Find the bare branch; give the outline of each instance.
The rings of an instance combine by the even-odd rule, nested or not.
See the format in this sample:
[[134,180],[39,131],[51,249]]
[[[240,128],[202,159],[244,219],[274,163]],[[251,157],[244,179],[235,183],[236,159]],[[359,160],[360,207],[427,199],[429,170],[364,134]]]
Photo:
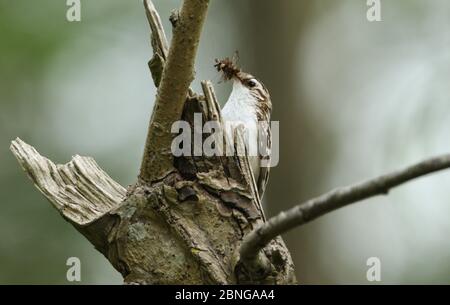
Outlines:
[[170,150],[172,138],[171,129],[172,123],[180,119],[182,114],[184,104],[189,90],[189,86],[194,77],[194,65],[202,27],[206,16],[209,0],[184,0],[177,25],[174,29],[172,42],[163,72],[147,136],[146,144],[139,177],[141,181],[148,182],[155,181],[164,177],[173,170],[173,157]]
[[144,0],[144,5],[147,17],[152,33],[152,45],[154,53],[158,53],[165,61],[167,59],[168,49],[168,44],[167,40],[162,24],[160,17],[154,5],[151,0]]
[[327,213],[356,202],[375,196],[388,194],[390,189],[412,180],[431,173],[450,168],[450,154],[448,154],[425,160],[404,169],[363,182],[333,190],[318,197],[296,206],[287,211],[282,212],[276,216],[271,218],[265,223],[250,233],[244,240],[240,248],[240,257],[243,262],[253,262],[257,257],[259,252],[273,239],[279,235],[313,220]]
[[144,0],[144,5],[147,18],[152,32],[151,37],[151,41],[154,55],[148,64],[150,70],[154,81],[155,86],[158,87],[160,83],[165,63],[167,58],[168,52],[168,44],[165,32],[159,15],[155,8],[154,3],[150,0]]

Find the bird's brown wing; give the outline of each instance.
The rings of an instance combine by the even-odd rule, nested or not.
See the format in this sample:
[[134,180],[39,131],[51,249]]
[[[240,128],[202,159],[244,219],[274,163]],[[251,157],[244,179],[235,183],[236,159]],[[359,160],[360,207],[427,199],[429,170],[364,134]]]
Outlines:
[[[258,191],[261,202],[262,201],[265,190],[267,184],[269,179],[270,167],[270,160],[272,144],[271,132],[270,127],[268,122],[266,126],[260,130],[259,138],[260,144],[259,150],[260,154],[260,168],[259,177],[257,183]],[[265,164],[267,166],[261,166]]]

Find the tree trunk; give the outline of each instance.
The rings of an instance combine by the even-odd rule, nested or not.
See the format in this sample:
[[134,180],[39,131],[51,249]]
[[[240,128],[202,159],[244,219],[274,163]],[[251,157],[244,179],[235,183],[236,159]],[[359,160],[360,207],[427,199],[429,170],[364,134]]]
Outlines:
[[[55,166],[51,161],[39,155],[32,147],[17,139],[12,146],[12,150],[25,170],[36,185],[70,223],[89,239],[92,243],[124,277],[125,283],[153,284],[236,284],[240,283],[267,284],[286,284],[295,282],[292,259],[280,237],[272,241],[256,264],[243,264],[239,259],[239,250],[243,237],[263,222],[263,214],[258,208],[258,197],[247,158],[237,156],[231,157],[181,157],[175,159],[175,171],[167,175],[163,180],[149,184],[139,182],[126,191],[102,171],[91,158],[76,157],[68,164]],[[210,98],[192,97],[186,101],[183,117],[189,123],[193,123],[194,113],[201,113],[205,120],[220,120],[220,113],[209,83],[204,83],[204,87]],[[239,150],[244,144],[237,139],[234,144]]]

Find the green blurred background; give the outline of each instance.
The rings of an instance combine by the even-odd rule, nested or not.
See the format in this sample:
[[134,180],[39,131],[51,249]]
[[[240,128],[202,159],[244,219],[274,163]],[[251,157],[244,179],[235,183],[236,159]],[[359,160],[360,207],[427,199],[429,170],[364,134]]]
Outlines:
[[[366,0],[214,0],[211,5],[198,56],[196,90],[201,79],[221,80],[212,67],[214,58],[233,55],[239,49],[241,66],[264,81],[270,90],[274,106],[273,120],[280,120],[280,163],[272,172],[265,203],[269,216],[332,188],[377,175],[432,155],[450,151],[450,2],[446,0],[382,0],[382,22],[368,22]],[[141,0],[82,0],[81,22],[66,21],[67,1],[43,0],[0,0],[0,268],[0,284],[66,284],[67,258],[73,256],[81,258],[82,284],[121,284],[121,277],[88,242],[57,214],[28,180],[7,148],[17,135],[57,163],[65,163],[75,154],[93,156],[104,170],[125,187],[136,179],[155,91],[147,66],[151,53],[148,27]],[[284,236],[293,256],[299,281],[303,283],[366,283],[367,259],[374,256],[381,259],[382,283],[450,283],[450,171],[416,181],[394,191],[387,197],[373,199],[335,212]],[[156,0],[156,4],[169,34],[169,12],[180,5],[180,1]],[[216,84],[221,101],[225,101],[230,89],[228,84]]]

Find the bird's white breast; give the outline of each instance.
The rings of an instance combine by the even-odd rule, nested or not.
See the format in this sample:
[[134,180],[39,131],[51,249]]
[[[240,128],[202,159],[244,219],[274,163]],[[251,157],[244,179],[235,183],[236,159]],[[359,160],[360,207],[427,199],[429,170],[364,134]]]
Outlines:
[[234,135],[234,129],[240,126],[244,126],[244,132],[243,136],[245,141],[246,141],[250,164],[252,168],[255,180],[258,181],[260,169],[260,165],[258,151],[258,123],[256,111],[256,101],[255,97],[251,95],[250,90],[236,80],[233,84],[233,89],[227,102],[222,110],[222,117],[225,124],[225,132],[230,140]]

